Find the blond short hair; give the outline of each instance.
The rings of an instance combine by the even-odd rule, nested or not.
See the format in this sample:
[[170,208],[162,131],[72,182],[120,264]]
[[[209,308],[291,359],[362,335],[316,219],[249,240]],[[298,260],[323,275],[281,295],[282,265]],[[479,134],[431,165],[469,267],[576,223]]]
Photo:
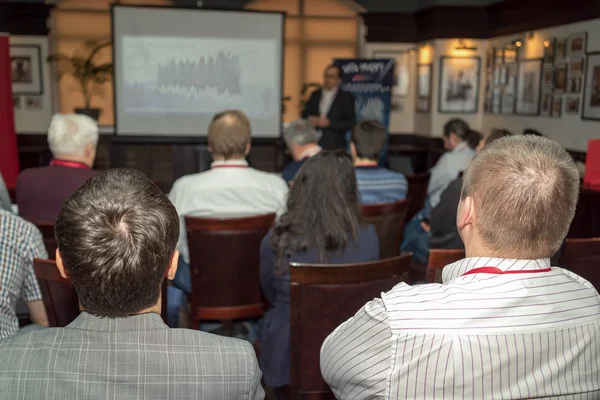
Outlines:
[[579,190],[579,176],[574,162],[564,148],[554,141],[540,137],[524,136],[512,136],[497,140],[476,154],[463,176],[462,199],[471,196],[475,207],[475,226],[485,245],[499,254],[518,255],[522,258],[539,258],[548,257],[558,250],[568,231],[575,212]]
[[208,143],[214,155],[218,155],[227,159],[238,156],[245,156],[246,149],[251,140],[251,130],[249,121],[246,115],[242,112],[238,110],[228,110],[217,114],[213,118],[208,129]]

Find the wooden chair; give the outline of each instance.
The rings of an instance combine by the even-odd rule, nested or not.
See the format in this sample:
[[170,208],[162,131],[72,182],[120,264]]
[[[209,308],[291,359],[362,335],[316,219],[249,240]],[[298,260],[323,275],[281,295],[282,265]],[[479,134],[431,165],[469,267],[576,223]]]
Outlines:
[[49,221],[47,222],[36,222],[34,223],[41,233],[43,238],[44,244],[46,248],[48,255],[48,259],[55,260],[55,254],[57,247],[57,243],[55,238],[54,227],[54,222]]
[[291,264],[290,273],[291,309],[291,381],[290,385],[291,399],[334,399],[333,394],[321,376],[319,360],[320,349],[326,337],[338,326],[352,316],[369,301],[390,289],[401,281],[401,277],[407,272],[411,262],[411,254],[406,254],[401,256],[369,263],[325,265],[303,264]]
[[229,321],[262,316],[264,311],[260,283],[260,259],[259,252],[261,242],[275,221],[275,213],[260,216],[226,219],[217,219],[186,217],[185,219],[190,257],[190,266],[192,283],[191,308],[191,324],[194,329],[198,329],[201,320],[214,320]]
[[410,199],[407,199],[402,201],[361,206],[361,213],[365,222],[371,224],[375,227],[379,240],[379,252],[381,260],[400,255],[400,245],[402,241],[404,225]]
[[561,254],[559,266],[575,273],[590,282],[595,287],[597,291],[600,291],[600,238],[587,238],[583,239],[566,239]]
[[406,176],[408,183],[408,192],[407,196],[410,200],[406,217],[407,222],[411,220],[416,214],[419,211],[423,208],[427,197],[427,189],[431,173],[427,172],[426,173],[422,173]]
[[57,268],[55,260],[50,260],[34,259],[34,266],[35,274],[38,279],[50,327],[64,327],[73,321],[80,313],[78,297],[76,292],[69,279],[66,279],[61,276]]
[[459,249],[430,249],[427,268],[426,277],[428,283],[441,283],[442,281],[441,277],[443,268],[447,265],[465,258],[465,250]]

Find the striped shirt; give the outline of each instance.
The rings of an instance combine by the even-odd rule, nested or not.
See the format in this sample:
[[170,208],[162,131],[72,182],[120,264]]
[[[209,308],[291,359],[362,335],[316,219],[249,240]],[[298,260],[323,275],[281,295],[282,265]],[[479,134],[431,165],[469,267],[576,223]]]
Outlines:
[[16,315],[17,300],[22,299],[26,302],[41,300],[42,298],[33,267],[33,258],[48,258],[41,234],[34,225],[13,214],[0,209],[0,339],[8,337],[17,333],[19,329],[18,319]]
[[358,189],[360,196],[360,200],[362,204],[372,204],[392,202],[403,200],[407,197],[408,184],[404,175],[387,169],[376,166],[356,166],[356,174]]
[[[401,283],[378,299],[366,304],[358,313],[335,330],[325,341],[321,350],[321,372],[338,398],[348,399],[394,399],[417,398],[501,399],[531,398],[600,399],[600,296],[590,283],[562,268],[551,268],[549,259],[519,260],[480,258],[468,258],[444,267],[442,284],[411,286]],[[495,274],[467,272],[485,266],[496,267],[502,271],[545,270],[550,271]]]

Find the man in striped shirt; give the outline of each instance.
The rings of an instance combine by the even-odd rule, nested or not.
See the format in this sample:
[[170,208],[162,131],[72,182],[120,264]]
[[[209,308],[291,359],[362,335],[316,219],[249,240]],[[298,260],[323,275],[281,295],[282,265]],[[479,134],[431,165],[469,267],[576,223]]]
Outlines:
[[461,199],[458,209],[457,225],[465,246],[467,258],[443,268],[443,284],[411,286],[402,283],[367,304],[326,339],[321,350],[321,372],[338,398],[349,399],[457,398],[470,399],[565,398],[600,399],[600,296],[590,283],[570,272],[550,265],[549,257],[558,249],[566,234],[574,214],[578,195],[579,177],[573,160],[559,144],[544,138],[519,136],[499,139],[477,154],[465,173]]
[[380,122],[372,120],[366,120],[359,123],[354,127],[351,138],[351,150],[356,171],[357,182],[361,204],[373,204],[399,201],[406,199],[408,184],[404,175],[379,166],[377,161],[385,144],[387,135],[384,127]]

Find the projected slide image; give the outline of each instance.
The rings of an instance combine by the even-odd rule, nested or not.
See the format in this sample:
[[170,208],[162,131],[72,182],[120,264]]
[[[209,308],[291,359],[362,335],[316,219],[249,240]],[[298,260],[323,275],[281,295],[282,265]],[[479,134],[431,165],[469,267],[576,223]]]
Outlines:
[[123,108],[125,112],[142,113],[154,113],[159,112],[178,113],[211,114],[227,109],[241,109],[251,117],[260,118],[271,117],[279,112],[279,101],[278,97],[281,72],[275,69],[279,52],[275,41],[259,39],[238,40],[209,38],[155,37],[124,36],[122,40],[122,68],[124,85],[122,89]]

